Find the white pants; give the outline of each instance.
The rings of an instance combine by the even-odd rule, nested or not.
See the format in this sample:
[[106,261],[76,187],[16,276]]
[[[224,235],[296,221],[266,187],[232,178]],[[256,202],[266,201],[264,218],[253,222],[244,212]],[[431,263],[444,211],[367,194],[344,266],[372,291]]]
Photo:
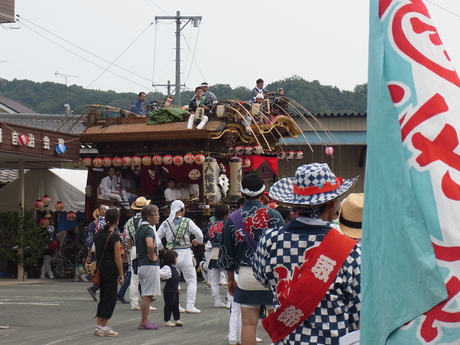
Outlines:
[[43,264],[41,268],[41,276],[44,277],[46,272],[47,274],[48,272],[48,278],[54,278],[51,267],[51,262],[52,256],[50,255],[44,255],[43,258]]
[[107,193],[109,194],[101,195],[106,198],[114,199],[118,202],[122,202],[123,201],[120,195],[121,194],[111,193]]
[[234,297],[227,293],[227,297],[228,301],[231,301],[231,311],[229,323],[229,330],[228,337],[229,341],[236,341],[241,342],[241,327],[242,323],[241,316],[240,304],[236,302],[234,302],[233,298]]
[[137,198],[137,195],[133,193],[128,192],[124,190],[123,191],[122,189],[121,194],[123,201],[128,202],[130,198]]
[[219,290],[219,286],[221,275],[222,270],[217,268],[213,268],[208,271],[208,283],[210,283],[211,289],[211,294],[216,304],[217,303],[222,302],[220,296]]
[[190,310],[195,308],[195,304],[197,287],[197,281],[196,270],[193,261],[193,253],[191,249],[174,249],[178,254],[177,263],[176,268],[179,273],[183,272],[182,273],[187,284],[187,297],[186,310]]
[[[130,261],[131,279],[131,280],[129,288],[129,294],[131,301],[131,307],[134,308],[138,308],[139,306],[139,279],[137,274],[134,274],[133,267],[132,269],[132,264]],[[136,248],[137,247],[133,246],[130,251],[131,256],[129,257],[132,258],[136,258],[137,256]]]

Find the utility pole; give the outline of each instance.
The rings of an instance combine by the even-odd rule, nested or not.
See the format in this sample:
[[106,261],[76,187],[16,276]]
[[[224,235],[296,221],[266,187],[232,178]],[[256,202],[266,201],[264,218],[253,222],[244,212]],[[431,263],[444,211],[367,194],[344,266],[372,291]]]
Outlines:
[[[176,95],[174,100],[176,104],[180,106],[182,105],[181,100],[181,94],[180,89],[181,91],[180,76],[180,33],[183,28],[189,23],[193,20],[193,27],[198,27],[199,23],[203,17],[199,16],[181,16],[180,11],[176,11],[176,16],[155,16],[155,21],[162,20],[176,20],[176,60],[175,91]],[[181,28],[182,20],[187,20],[187,21]]]
[[167,96],[170,96],[171,94],[171,84],[169,79],[167,83],[168,84],[153,84],[151,85],[155,87],[158,86],[163,87],[167,87]]
[[55,74],[56,77],[60,77],[65,78],[65,87],[64,98],[64,102],[67,103],[67,82],[68,78],[75,77],[79,77],[77,76],[65,74],[62,74],[56,71]]

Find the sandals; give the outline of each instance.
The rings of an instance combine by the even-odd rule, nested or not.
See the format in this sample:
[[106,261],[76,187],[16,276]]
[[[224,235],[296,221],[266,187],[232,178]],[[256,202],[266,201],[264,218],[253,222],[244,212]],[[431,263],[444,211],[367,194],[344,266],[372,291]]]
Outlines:
[[139,325],[138,329],[141,330],[156,330],[158,329],[158,325],[156,325],[156,324],[149,321],[148,321],[146,325]]

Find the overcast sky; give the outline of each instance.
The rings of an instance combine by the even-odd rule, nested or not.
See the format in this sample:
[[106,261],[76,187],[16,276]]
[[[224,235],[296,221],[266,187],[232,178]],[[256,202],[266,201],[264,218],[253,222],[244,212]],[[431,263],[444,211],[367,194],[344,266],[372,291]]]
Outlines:
[[[19,23],[0,25],[0,77],[10,80],[15,78],[62,83],[75,84],[92,89],[134,92],[154,90],[153,82],[158,84],[175,83],[175,21],[162,19],[155,24],[155,16],[175,16],[178,10],[182,16],[202,16],[202,21],[197,29],[183,21],[181,45],[182,74],[181,80],[190,90],[205,80],[210,84],[228,84],[233,88],[238,86],[253,87],[257,78],[264,77],[266,84],[296,75],[309,81],[318,80],[321,84],[336,86],[343,90],[353,90],[355,85],[367,82],[369,0],[336,0],[314,1],[309,0],[257,1],[243,0],[198,2],[186,0],[39,0],[16,0],[16,13],[22,17]],[[448,0],[429,0],[426,4],[457,70],[460,65],[460,1]],[[158,90],[165,93],[167,89],[157,86]]]

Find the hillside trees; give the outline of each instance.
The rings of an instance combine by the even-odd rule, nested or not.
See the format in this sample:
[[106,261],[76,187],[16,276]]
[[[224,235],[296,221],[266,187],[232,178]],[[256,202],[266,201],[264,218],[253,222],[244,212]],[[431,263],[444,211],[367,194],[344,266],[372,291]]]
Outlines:
[[[28,80],[16,80],[8,81],[3,79],[0,85],[0,96],[10,98],[20,102],[39,113],[47,113],[60,114],[64,112],[64,104],[69,103],[72,109],[89,104],[102,104],[124,109],[128,109],[132,101],[137,97],[138,91],[118,93],[112,90],[104,91],[84,88],[77,85],[66,86],[60,83],[48,82],[41,83]],[[312,113],[365,113],[367,105],[367,84],[356,85],[353,91],[342,90],[333,86],[321,85],[318,80],[308,81],[298,76],[288,78],[271,83],[265,86],[269,91],[274,92],[281,87],[287,97],[297,102],[297,108],[303,112],[307,110]],[[236,100],[249,101],[250,89],[243,86],[233,88],[227,84],[216,84],[210,86],[210,90],[217,96],[218,100]],[[156,91],[147,93],[147,104],[152,101],[163,101],[167,95]],[[187,106],[194,95],[194,88],[181,93],[182,104]]]

